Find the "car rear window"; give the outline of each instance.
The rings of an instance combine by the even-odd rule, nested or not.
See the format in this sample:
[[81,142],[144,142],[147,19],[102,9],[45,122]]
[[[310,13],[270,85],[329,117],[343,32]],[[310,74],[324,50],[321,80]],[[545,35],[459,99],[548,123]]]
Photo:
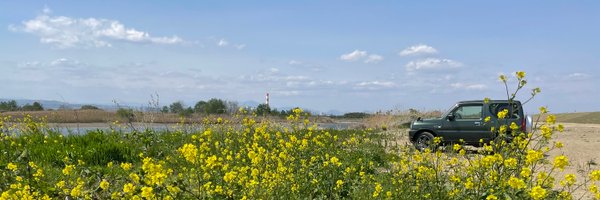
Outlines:
[[502,111],[502,110],[506,109],[510,112],[509,113],[506,117],[506,118],[513,119],[518,119],[519,117],[519,105],[514,103],[513,103],[511,107],[508,103],[491,103],[489,109],[490,107],[490,113],[495,117],[497,117],[498,112]]

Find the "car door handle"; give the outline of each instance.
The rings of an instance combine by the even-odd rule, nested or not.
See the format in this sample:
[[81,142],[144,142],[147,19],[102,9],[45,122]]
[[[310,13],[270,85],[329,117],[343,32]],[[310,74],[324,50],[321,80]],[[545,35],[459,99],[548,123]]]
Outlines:
[[474,122],[474,125],[477,126],[481,126],[481,122]]

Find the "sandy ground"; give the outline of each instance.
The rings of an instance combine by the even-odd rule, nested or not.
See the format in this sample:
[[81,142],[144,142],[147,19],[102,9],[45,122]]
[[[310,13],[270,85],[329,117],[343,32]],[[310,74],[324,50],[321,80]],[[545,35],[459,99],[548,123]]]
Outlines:
[[[569,158],[571,165],[567,167],[564,171],[557,171],[554,177],[557,179],[556,183],[558,187],[559,180],[563,179],[564,175],[569,173],[576,174],[579,181],[581,181],[584,176],[588,176],[588,172],[586,170],[584,174],[578,173],[579,170],[584,170],[590,167],[593,169],[600,169],[600,124],[587,124],[565,123],[565,131],[561,133],[555,133],[553,137],[555,141],[561,141],[565,146],[561,149],[556,149],[552,151],[547,155],[550,161],[553,161],[556,156],[563,154]],[[588,187],[582,188],[573,193],[576,199],[583,195],[583,199],[592,199],[591,193],[584,194]],[[588,163],[593,163],[592,165],[588,165]]]
[[[587,168],[589,163],[596,163],[589,166],[593,169],[600,169],[600,124],[588,124],[564,123],[565,128],[564,132],[561,133],[557,131],[554,133],[552,141],[561,141],[564,145],[563,149],[555,149],[546,154],[549,161],[552,162],[556,156],[563,154],[569,158],[571,165],[569,166],[563,171],[556,170],[553,175],[556,179],[556,188],[560,187],[559,181],[563,179],[564,175],[570,173],[576,174],[579,182],[584,178],[582,176],[588,176],[587,172],[583,175],[578,172],[579,170]],[[407,137],[408,129],[401,129],[383,132],[386,134],[392,134],[398,136],[395,142],[400,145],[406,144],[410,144]],[[588,188],[581,188],[574,193],[575,200],[583,195],[583,199],[590,199],[589,193],[585,196],[584,192]]]

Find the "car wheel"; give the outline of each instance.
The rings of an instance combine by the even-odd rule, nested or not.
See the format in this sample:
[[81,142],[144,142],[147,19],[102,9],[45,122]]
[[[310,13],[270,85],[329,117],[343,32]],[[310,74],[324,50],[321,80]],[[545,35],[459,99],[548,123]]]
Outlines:
[[434,136],[429,132],[421,132],[416,138],[414,144],[415,144],[415,148],[420,151],[424,151],[425,149],[430,148],[433,146],[433,142]]

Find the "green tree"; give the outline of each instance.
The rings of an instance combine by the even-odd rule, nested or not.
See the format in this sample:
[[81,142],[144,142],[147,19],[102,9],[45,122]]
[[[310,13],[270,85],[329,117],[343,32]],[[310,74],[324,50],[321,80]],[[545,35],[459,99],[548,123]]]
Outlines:
[[190,107],[187,108],[182,111],[183,112],[177,113],[181,116],[189,117],[190,116],[194,113],[194,109],[193,109]]
[[99,110],[99,108],[93,105],[82,105],[80,108],[80,110]]
[[17,104],[15,100],[11,100],[11,101],[4,102],[0,102],[0,111],[15,111],[19,110],[19,106]]
[[195,104],[194,108],[194,112],[199,113],[207,113],[207,102],[203,101],[199,101]]
[[167,106],[163,106],[160,111],[163,113],[168,113],[169,111],[169,107]]
[[220,114],[225,113],[225,112],[227,109],[224,101],[220,99],[212,98],[207,103],[206,107],[207,113],[214,114]]
[[271,110],[269,105],[265,104],[259,104],[256,109],[256,114],[259,115],[267,115],[271,113]]
[[177,102],[172,103],[169,107],[170,112],[173,113],[182,113],[184,110],[184,106],[182,102],[181,101],[177,101]]
[[43,111],[44,109],[42,105],[38,102],[34,102],[33,104],[25,104],[22,108],[22,110],[27,111]]

